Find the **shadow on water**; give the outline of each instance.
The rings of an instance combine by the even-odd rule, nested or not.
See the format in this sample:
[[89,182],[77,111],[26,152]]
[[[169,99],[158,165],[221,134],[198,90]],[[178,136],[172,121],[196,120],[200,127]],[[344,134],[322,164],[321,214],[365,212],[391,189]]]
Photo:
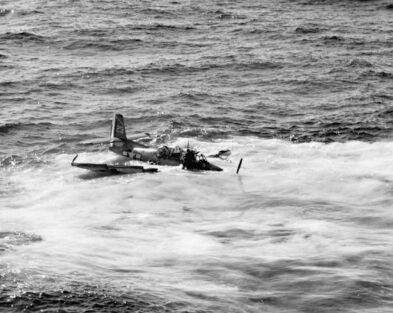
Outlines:
[[109,171],[107,172],[89,172],[82,174],[78,175],[78,178],[85,180],[89,180],[102,178],[105,177],[113,176],[128,175],[124,173],[120,173],[116,171]]
[[106,177],[117,176],[134,175],[139,174],[152,174],[157,172],[151,171],[147,171],[142,173],[138,172],[132,173],[122,173],[115,170],[111,171],[99,172],[89,172],[82,174],[78,175],[78,179],[79,178],[83,180],[89,180],[102,178]]

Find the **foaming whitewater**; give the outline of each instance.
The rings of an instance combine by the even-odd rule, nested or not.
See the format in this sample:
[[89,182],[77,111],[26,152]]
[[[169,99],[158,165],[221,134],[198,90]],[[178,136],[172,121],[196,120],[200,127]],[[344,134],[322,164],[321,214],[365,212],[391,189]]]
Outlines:
[[[46,293],[61,290],[78,294],[78,288],[97,288],[113,297],[123,294],[134,295],[138,300],[141,294],[147,295],[158,311],[170,308],[175,311],[191,310],[233,312],[276,312],[333,311],[348,312],[377,308],[379,312],[388,312],[392,292],[390,263],[392,255],[392,199],[393,165],[388,165],[393,149],[392,142],[366,143],[362,142],[293,144],[285,141],[261,139],[253,137],[236,137],[212,142],[190,141],[193,146],[203,148],[206,153],[229,147],[234,152],[229,160],[215,160],[225,170],[221,173],[200,173],[184,171],[179,167],[160,166],[158,174],[142,174],[95,177],[70,166],[72,155],[60,154],[35,167],[19,166],[3,169],[2,174],[9,182],[1,201],[0,218],[2,222],[0,241],[2,249],[1,274],[6,286],[3,291],[9,302],[17,306],[25,291]],[[80,160],[107,161],[114,157],[110,152],[81,153]],[[235,174],[239,158],[245,158],[239,175]],[[188,139],[179,139],[175,143],[185,147]],[[63,296],[64,307],[67,308],[67,298]]]

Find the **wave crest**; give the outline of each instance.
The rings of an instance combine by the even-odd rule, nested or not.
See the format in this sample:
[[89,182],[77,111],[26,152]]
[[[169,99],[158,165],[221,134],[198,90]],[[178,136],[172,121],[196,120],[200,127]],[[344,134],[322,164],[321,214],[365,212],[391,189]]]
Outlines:
[[16,41],[31,42],[35,42],[42,43],[46,40],[44,36],[33,34],[35,33],[25,32],[18,32],[14,33],[10,32],[7,32],[0,35],[0,40],[9,41]]

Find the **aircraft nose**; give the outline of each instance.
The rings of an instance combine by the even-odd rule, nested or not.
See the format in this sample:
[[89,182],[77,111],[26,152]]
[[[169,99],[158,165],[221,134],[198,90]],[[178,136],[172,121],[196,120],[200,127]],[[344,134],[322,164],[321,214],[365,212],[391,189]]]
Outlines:
[[215,171],[223,171],[223,169],[213,164],[210,164],[210,168],[211,166],[210,170]]

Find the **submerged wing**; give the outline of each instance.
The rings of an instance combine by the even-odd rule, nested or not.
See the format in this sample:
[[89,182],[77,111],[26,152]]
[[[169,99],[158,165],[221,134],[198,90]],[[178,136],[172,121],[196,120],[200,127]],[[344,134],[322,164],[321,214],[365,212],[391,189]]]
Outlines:
[[155,168],[144,168],[143,166],[127,165],[116,165],[108,164],[100,163],[102,164],[92,163],[76,163],[75,160],[77,159],[78,155],[76,155],[72,161],[71,166],[80,168],[95,172],[108,173],[130,174],[137,173],[147,172],[151,173],[159,171]]
[[109,172],[112,170],[110,169],[109,169],[107,164],[81,163],[76,163],[75,160],[77,159],[78,155],[76,155],[72,161],[70,166],[82,168],[88,170],[96,172]]

